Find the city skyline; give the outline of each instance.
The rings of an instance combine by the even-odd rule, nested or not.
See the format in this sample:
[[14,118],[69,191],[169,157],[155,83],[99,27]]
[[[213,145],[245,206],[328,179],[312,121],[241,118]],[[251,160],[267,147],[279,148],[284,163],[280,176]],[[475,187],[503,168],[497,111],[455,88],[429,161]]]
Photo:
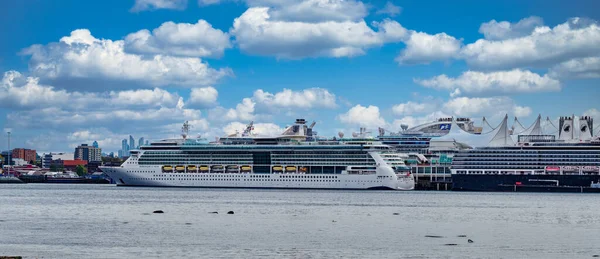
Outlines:
[[[190,120],[192,137],[199,134],[210,139],[243,130],[245,124],[253,120],[258,134],[277,134],[298,117],[317,122],[316,130],[323,136],[335,136],[339,130],[349,134],[364,126],[374,133],[379,126],[397,132],[402,124],[413,126],[442,117],[457,116],[477,119],[480,126],[483,115],[495,125],[506,115],[519,117],[524,124],[532,123],[539,113],[552,119],[573,114],[594,116],[597,130],[600,117],[597,86],[600,81],[600,35],[598,3],[591,1],[552,2],[542,1],[513,1],[461,4],[438,1],[425,3],[392,1],[295,1],[198,1],[194,0],[68,1],[57,2],[25,0],[0,2],[0,21],[14,26],[0,28],[0,34],[10,36],[0,57],[0,70],[3,77],[0,88],[0,128],[12,128],[11,147],[36,149],[40,152],[71,151],[82,143],[97,143],[107,153],[125,149],[120,141],[131,136],[144,136],[144,141],[179,136],[182,122]],[[8,147],[5,133],[0,140],[1,151]],[[479,141],[466,135],[466,142]],[[39,16],[25,15],[34,10]],[[79,10],[94,10],[83,15]]]

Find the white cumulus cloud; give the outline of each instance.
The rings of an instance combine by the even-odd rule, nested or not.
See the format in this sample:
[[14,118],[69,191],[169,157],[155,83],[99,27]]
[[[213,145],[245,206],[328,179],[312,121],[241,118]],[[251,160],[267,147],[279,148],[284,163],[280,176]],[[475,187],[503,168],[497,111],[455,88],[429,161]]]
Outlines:
[[344,113],[339,115],[338,117],[341,122],[347,124],[356,125],[369,128],[373,128],[382,127],[386,125],[386,123],[384,119],[381,115],[378,107],[376,106],[370,105],[367,107],[359,104],[349,109],[346,113]]
[[247,4],[252,7],[267,7],[271,9],[270,14],[273,20],[283,21],[304,22],[312,23],[316,22],[339,21],[358,21],[365,17],[368,13],[367,6],[360,1],[350,0],[246,0]]
[[530,107],[522,106],[517,105],[511,98],[507,97],[470,98],[468,97],[459,97],[457,98],[451,99],[443,105],[443,111],[448,112],[455,116],[466,117],[478,116],[493,117],[501,117],[507,114],[512,114],[518,117],[525,117],[530,115],[532,111]]
[[522,19],[516,23],[511,23],[507,21],[503,21],[499,22],[495,20],[490,21],[481,25],[479,31],[480,33],[484,34],[485,39],[492,40],[502,40],[506,39],[517,38],[529,35],[533,32],[535,28],[539,26],[543,26],[543,21],[541,17],[532,16]]
[[551,68],[549,73],[552,77],[559,78],[600,78],[600,57],[596,56],[597,57],[590,57],[580,58],[574,59],[560,63]]
[[0,106],[4,106],[13,110],[18,110],[36,108],[50,108],[57,107],[70,110],[82,109],[84,110],[93,107],[97,110],[102,106],[110,105],[113,108],[119,108],[126,107],[132,109],[137,109],[141,107],[160,107],[175,106],[180,98],[178,95],[159,88],[149,89],[141,89],[121,91],[99,92],[80,92],[76,91],[70,92],[63,89],[57,89],[53,86],[40,84],[38,77],[25,77],[21,73],[14,71],[9,71],[4,73],[0,87]]
[[498,40],[479,39],[474,43],[466,45],[462,50],[460,56],[471,66],[481,68],[497,69],[521,67],[550,67],[556,64],[573,59],[594,56],[600,53],[600,28],[596,22],[591,20],[580,18],[573,18],[552,28],[545,26],[538,26],[528,35],[521,37]]
[[129,10],[132,12],[138,12],[150,10],[164,9],[181,10],[185,9],[187,5],[187,0],[135,0],[135,5]]
[[[100,79],[102,83],[102,89],[117,87],[113,81],[123,81],[158,86],[166,85],[185,86],[191,87],[201,85],[206,85],[214,83],[221,78],[231,74],[231,70],[227,68],[215,70],[198,58],[188,58],[158,55],[148,58],[133,54],[125,53],[124,48],[124,41],[120,40],[114,41],[106,39],[98,39],[92,36],[88,29],[79,29],[72,32],[70,36],[61,38],[60,42],[46,45],[34,45],[22,51],[22,54],[31,56],[29,63],[29,70],[34,75],[46,80],[71,79]],[[118,87],[131,87],[130,84],[119,84]],[[84,84],[76,84],[79,88]]]
[[221,57],[225,49],[231,47],[230,38],[228,34],[218,29],[213,28],[211,24],[204,20],[198,20],[196,24],[182,23],[166,22],[151,32],[145,29],[125,36],[125,51],[133,53],[146,54],[157,54],[181,56],[202,57]]
[[390,1],[388,1],[384,7],[376,12],[378,14],[385,14],[393,17],[399,14],[401,14],[400,13],[402,9],[401,7],[394,4]]
[[294,91],[289,89],[283,89],[281,92],[273,93],[266,92],[261,89],[256,90],[253,95],[253,100],[260,104],[268,107],[269,108],[299,108],[303,109],[320,108],[336,108],[336,96],[325,89],[317,88],[310,88],[298,91]]
[[560,82],[547,75],[541,76],[535,73],[526,70],[514,69],[509,71],[485,72],[469,71],[465,72],[456,78],[449,77],[443,74],[429,79],[414,79],[415,82],[426,87],[448,90],[454,93],[454,96],[463,93],[469,94],[492,93],[528,93],[554,91],[559,91],[561,88]]
[[405,40],[406,47],[395,60],[401,64],[428,64],[434,61],[441,60],[448,60],[454,58],[459,52],[462,44],[462,40],[453,37],[444,33],[440,33],[433,35],[421,32],[416,32],[412,31],[409,38],[406,42]]
[[434,103],[420,103],[409,101],[409,102],[397,104],[392,107],[392,110],[394,114],[404,116],[415,114],[430,112],[431,112],[433,108],[434,110],[436,106]]
[[406,31],[401,25],[394,21],[388,20],[373,24],[380,30],[376,32],[363,21],[336,21],[314,22],[282,21],[273,19],[271,10],[266,7],[252,7],[235,19],[233,27],[229,32],[234,36],[238,45],[242,51],[256,55],[271,55],[280,58],[297,59],[307,57],[318,57],[322,56],[333,57],[352,57],[364,54],[367,48],[381,45],[386,42],[399,41],[401,37],[405,37]]
[[218,91],[213,87],[205,87],[203,88],[194,88],[191,90],[190,97],[188,101],[188,104],[201,107],[208,107],[215,106],[217,102],[218,95]]
[[159,88],[155,88],[151,90],[149,89],[141,89],[121,91],[111,91],[109,94],[110,103],[114,105],[129,106],[145,106],[149,107],[156,106],[172,106],[176,105],[179,99],[178,95]]

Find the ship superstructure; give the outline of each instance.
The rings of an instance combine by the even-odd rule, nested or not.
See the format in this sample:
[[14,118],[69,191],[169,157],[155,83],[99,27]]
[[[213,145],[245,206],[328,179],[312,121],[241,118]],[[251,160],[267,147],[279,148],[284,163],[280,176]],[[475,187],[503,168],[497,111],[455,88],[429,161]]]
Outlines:
[[[204,139],[189,139],[185,131],[180,139],[171,139],[155,142],[131,152],[130,158],[120,167],[102,167],[101,169],[120,185],[135,186],[217,187],[252,188],[379,189],[408,190],[414,189],[414,180],[408,167],[403,163],[406,157],[389,146],[373,139],[318,139],[312,129],[314,123],[308,127],[305,120],[299,119],[279,136],[271,137],[259,137],[251,133],[253,127],[251,123],[242,134],[235,134],[210,142]],[[188,129],[184,124],[184,131]]]

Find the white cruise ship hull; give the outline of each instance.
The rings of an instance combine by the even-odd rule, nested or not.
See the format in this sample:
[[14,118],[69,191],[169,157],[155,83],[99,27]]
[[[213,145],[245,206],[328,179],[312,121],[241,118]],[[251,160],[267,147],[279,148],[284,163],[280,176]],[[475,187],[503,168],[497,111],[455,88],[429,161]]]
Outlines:
[[275,173],[269,174],[241,173],[162,173],[160,166],[141,166],[139,167],[101,167],[102,171],[108,175],[120,186],[181,187],[216,188],[265,188],[288,189],[348,189],[361,190],[376,189],[399,190],[413,190],[415,185],[413,176],[397,175],[388,167],[377,168],[377,173],[368,175],[332,174]]

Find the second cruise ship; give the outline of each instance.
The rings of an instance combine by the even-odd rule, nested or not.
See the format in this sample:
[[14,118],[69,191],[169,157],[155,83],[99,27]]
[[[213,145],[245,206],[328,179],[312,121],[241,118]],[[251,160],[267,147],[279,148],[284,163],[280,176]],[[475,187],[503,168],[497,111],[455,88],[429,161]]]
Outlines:
[[193,139],[187,138],[189,128],[187,123],[182,127],[182,139],[171,139],[155,142],[131,152],[131,156],[119,167],[101,167],[102,170],[121,186],[205,187],[242,188],[332,189],[370,189],[413,190],[415,183],[409,167],[404,164],[406,156],[375,140],[361,139],[319,139],[312,130],[313,125],[307,126],[305,119],[298,119],[295,124],[287,128],[281,135],[274,137],[256,137],[251,134],[253,127],[250,123],[243,134],[229,136],[210,143],[204,139]]
[[[559,192],[600,192],[600,138],[593,136],[593,118],[586,116],[579,117],[579,128],[575,123],[575,116],[560,118],[559,135],[557,140],[555,135],[544,135],[541,130],[539,116],[531,133],[518,136],[518,143],[514,145],[508,131],[505,118],[498,132],[492,141],[491,146],[461,151],[454,155],[452,163],[452,172],[453,190],[472,191],[536,191]],[[578,130],[579,136],[573,134]]]

